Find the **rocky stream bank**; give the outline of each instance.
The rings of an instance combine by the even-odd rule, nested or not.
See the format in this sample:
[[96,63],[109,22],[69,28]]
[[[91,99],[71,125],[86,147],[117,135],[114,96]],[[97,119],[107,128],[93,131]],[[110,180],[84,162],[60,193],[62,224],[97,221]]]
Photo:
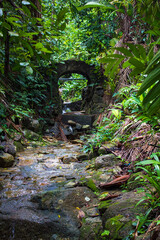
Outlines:
[[[16,156],[16,162],[12,167],[8,168],[11,165],[5,165],[0,170],[1,189],[0,206],[0,239],[5,240],[63,240],[77,240],[84,239],[88,240],[113,239],[125,239],[130,232],[134,230],[132,223],[134,222],[137,214],[147,210],[140,205],[136,206],[137,202],[144,196],[144,193],[138,193],[136,186],[130,185],[130,192],[124,192],[119,188],[111,185],[109,188],[105,185],[115,179],[115,176],[121,175],[122,169],[119,160],[114,154],[104,154],[100,156],[92,158],[93,156],[82,153],[83,141],[63,142],[50,137],[50,143],[34,142],[29,143],[25,150],[19,152]],[[107,235],[104,234],[104,230],[108,231]]]

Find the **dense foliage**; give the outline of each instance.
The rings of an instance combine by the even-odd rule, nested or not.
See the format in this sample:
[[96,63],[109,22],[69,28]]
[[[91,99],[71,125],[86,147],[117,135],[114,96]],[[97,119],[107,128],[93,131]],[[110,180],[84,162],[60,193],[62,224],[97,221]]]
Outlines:
[[[151,126],[151,129],[146,134],[156,135],[159,131],[160,127],[160,40],[160,32],[159,28],[160,18],[160,6],[158,0],[148,0],[144,1],[140,0],[98,0],[100,1],[74,0],[24,0],[0,0],[0,51],[1,55],[0,62],[0,132],[10,133],[11,129],[8,129],[8,121],[15,123],[17,119],[20,120],[25,116],[39,118],[44,117],[52,117],[52,111],[56,107],[49,93],[51,90],[51,81],[52,79],[50,66],[68,59],[82,60],[90,64],[100,65],[109,80],[104,84],[104,88],[111,90],[114,98],[112,104],[108,110],[104,109],[105,113],[101,122],[85,147],[86,151],[93,151],[104,143],[109,142],[122,144],[130,138],[132,133],[131,126],[135,126],[140,121]],[[153,209],[159,207],[158,201],[160,196],[159,171],[159,153],[148,156],[150,159],[136,165],[145,171],[144,183],[146,179],[156,190],[158,194],[158,200],[152,191],[150,194],[148,204]],[[82,81],[74,80],[70,82],[65,82],[61,88],[63,88],[62,100],[79,100],[82,90],[86,85],[86,80]],[[143,225],[148,216],[141,221],[139,230]],[[73,78],[78,78],[74,74]],[[46,72],[49,73],[46,78]],[[129,119],[127,123],[125,119]]]

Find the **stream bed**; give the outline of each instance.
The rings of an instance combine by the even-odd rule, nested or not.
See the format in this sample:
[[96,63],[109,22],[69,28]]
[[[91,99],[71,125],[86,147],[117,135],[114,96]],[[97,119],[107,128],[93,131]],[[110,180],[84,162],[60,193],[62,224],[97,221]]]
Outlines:
[[0,206],[0,239],[5,240],[19,240],[24,239],[28,240],[71,239],[79,239],[81,223],[81,220],[77,216],[80,210],[80,208],[92,202],[95,197],[92,191],[86,187],[82,186],[77,186],[79,179],[87,175],[85,168],[88,162],[82,162],[78,161],[77,156],[81,154],[82,149],[81,145],[68,143],[59,142],[59,143],[47,146],[32,147],[28,146],[25,151],[18,154],[16,167],[1,169],[0,174],[0,179],[3,184],[3,190],[1,191]]
[[[113,180],[116,175],[122,174],[123,170],[121,169],[119,159],[113,154],[108,153],[89,160],[87,154],[82,153],[82,142],[74,140],[74,144],[70,142],[64,142],[56,140],[49,144],[37,145],[30,143],[24,151],[17,154],[17,161],[14,167],[0,169],[1,192],[0,199],[0,240],[99,240],[110,239],[114,240],[125,239],[128,234],[133,231],[133,223],[139,213],[146,213],[146,208],[141,205],[135,206],[144,196],[145,192],[138,192],[139,183],[128,185],[129,192],[123,192],[122,189],[114,187],[106,190],[100,187]],[[101,235],[105,230],[109,232],[109,238]],[[99,199],[102,195],[103,200]]]

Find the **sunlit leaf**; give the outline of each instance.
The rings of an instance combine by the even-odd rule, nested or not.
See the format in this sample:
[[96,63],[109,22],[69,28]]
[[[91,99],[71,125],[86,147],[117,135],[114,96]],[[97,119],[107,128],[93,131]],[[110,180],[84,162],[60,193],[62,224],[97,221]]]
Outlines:
[[82,10],[89,8],[93,8],[97,7],[113,10],[115,10],[115,7],[110,4],[106,5],[96,2],[88,2],[88,3],[81,7],[77,7],[77,10],[81,11]]
[[30,2],[23,0],[22,3],[24,5],[30,5]]
[[15,32],[10,31],[8,32],[10,36],[13,36],[18,37],[19,35],[19,34]]
[[27,62],[21,62],[20,65],[23,66],[28,66],[30,64]]
[[0,16],[3,16],[3,10],[4,9],[0,8]]
[[33,74],[33,70],[30,66],[26,66],[26,72],[29,74]]

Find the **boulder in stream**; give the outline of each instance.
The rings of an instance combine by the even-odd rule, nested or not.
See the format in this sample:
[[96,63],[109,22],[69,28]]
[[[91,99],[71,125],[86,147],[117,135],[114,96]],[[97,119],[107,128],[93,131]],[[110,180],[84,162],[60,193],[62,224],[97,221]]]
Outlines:
[[12,155],[13,156],[17,155],[16,154],[16,147],[14,145],[12,140],[8,140],[10,141],[5,141],[1,142],[1,146],[2,146],[4,152],[5,152]]
[[108,155],[103,155],[96,158],[95,160],[95,164],[94,164],[96,169],[102,168],[105,167],[112,167],[118,165],[119,161],[119,159],[113,154],[106,154]]
[[1,152],[0,155],[0,167],[4,168],[11,167],[12,167],[15,161],[15,158],[10,154],[3,152]]

